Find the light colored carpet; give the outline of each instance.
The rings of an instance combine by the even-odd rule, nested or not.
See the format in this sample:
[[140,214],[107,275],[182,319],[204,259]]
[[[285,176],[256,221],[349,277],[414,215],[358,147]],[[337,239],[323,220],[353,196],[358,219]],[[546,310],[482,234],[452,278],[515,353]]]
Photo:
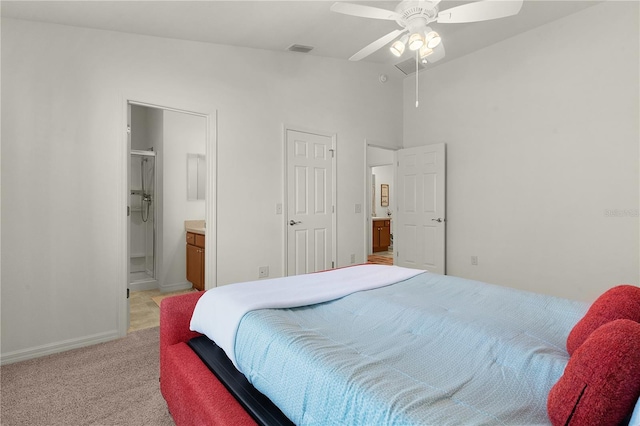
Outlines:
[[129,425],[174,425],[159,388],[159,329],[155,327],[130,333],[126,338],[0,367],[1,391],[1,422],[2,426],[41,425],[53,426],[62,425],[102,425],[106,426]]

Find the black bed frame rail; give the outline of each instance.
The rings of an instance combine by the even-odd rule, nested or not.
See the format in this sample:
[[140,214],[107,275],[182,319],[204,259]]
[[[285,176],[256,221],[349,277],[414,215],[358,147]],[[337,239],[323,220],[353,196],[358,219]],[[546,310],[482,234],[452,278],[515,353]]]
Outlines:
[[188,344],[200,358],[209,369],[235,398],[253,419],[261,426],[290,426],[294,425],[282,412],[276,405],[263,394],[253,387],[243,374],[238,371],[227,356],[224,351],[206,336],[200,336],[190,340]]

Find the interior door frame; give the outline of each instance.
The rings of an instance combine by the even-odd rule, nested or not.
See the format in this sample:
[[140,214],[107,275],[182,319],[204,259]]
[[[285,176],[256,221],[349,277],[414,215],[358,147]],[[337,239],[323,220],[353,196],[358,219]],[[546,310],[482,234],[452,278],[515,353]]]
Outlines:
[[[364,210],[365,217],[363,222],[364,230],[364,250],[363,257],[365,262],[367,261],[370,249],[372,245],[372,212],[371,208],[373,201],[371,195],[371,183],[372,168],[379,165],[373,166],[369,165],[368,147],[382,149],[395,152],[392,164],[394,171],[394,188],[397,172],[397,151],[402,148],[398,147],[390,147],[371,140],[365,139],[364,144],[364,198],[366,207]],[[394,240],[393,251],[396,252],[396,246]],[[397,207],[397,202],[393,204]]]
[[120,150],[120,192],[117,219],[120,238],[119,247],[119,275],[121,279],[114,284],[118,286],[118,305],[117,326],[119,338],[127,335],[127,326],[129,310],[128,290],[129,278],[129,232],[128,227],[129,217],[128,213],[129,199],[129,133],[127,129],[129,105],[136,105],[204,117],[206,124],[206,139],[205,143],[206,169],[205,216],[207,235],[205,242],[205,290],[217,286],[217,179],[217,110],[213,105],[206,101],[202,103],[147,93],[131,93],[120,96],[121,116],[118,132],[121,136],[119,144]]
[[289,229],[288,222],[288,208],[289,204],[288,195],[288,180],[287,131],[293,131],[318,135],[331,138],[332,150],[333,150],[332,161],[332,204],[333,208],[332,221],[332,265],[337,268],[337,216],[338,212],[337,197],[337,134],[335,133],[311,129],[300,126],[290,125],[285,123],[282,127],[282,156],[283,160],[282,211],[283,220],[282,245],[283,249],[282,254],[282,276],[288,276],[288,233]]

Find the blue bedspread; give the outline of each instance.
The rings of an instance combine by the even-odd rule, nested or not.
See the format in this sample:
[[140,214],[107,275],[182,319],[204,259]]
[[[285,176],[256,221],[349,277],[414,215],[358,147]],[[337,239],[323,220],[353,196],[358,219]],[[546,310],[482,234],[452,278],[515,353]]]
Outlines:
[[301,425],[396,425],[547,424],[546,400],[549,390],[562,374],[568,360],[565,348],[566,337],[571,328],[587,310],[587,304],[448,276],[426,273],[388,287],[355,293],[335,301],[293,309],[269,309],[250,312],[243,317],[236,336],[236,356],[239,368],[256,388],[265,394],[295,423]]

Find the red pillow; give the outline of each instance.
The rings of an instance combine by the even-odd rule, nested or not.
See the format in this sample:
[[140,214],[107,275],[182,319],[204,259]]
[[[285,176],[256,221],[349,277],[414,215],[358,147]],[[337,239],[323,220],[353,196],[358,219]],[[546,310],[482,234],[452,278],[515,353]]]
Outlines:
[[573,328],[569,334],[567,340],[567,350],[570,355],[587,339],[592,332],[602,325],[617,319],[628,319],[633,321],[640,322],[640,287],[636,287],[631,285],[619,285],[608,290],[600,296],[596,300],[591,306],[586,314]]
[[575,352],[570,359],[562,376],[549,393],[547,404],[548,414],[553,426],[617,425],[630,416],[640,395],[640,323],[625,319],[610,322],[598,328],[588,338]]

